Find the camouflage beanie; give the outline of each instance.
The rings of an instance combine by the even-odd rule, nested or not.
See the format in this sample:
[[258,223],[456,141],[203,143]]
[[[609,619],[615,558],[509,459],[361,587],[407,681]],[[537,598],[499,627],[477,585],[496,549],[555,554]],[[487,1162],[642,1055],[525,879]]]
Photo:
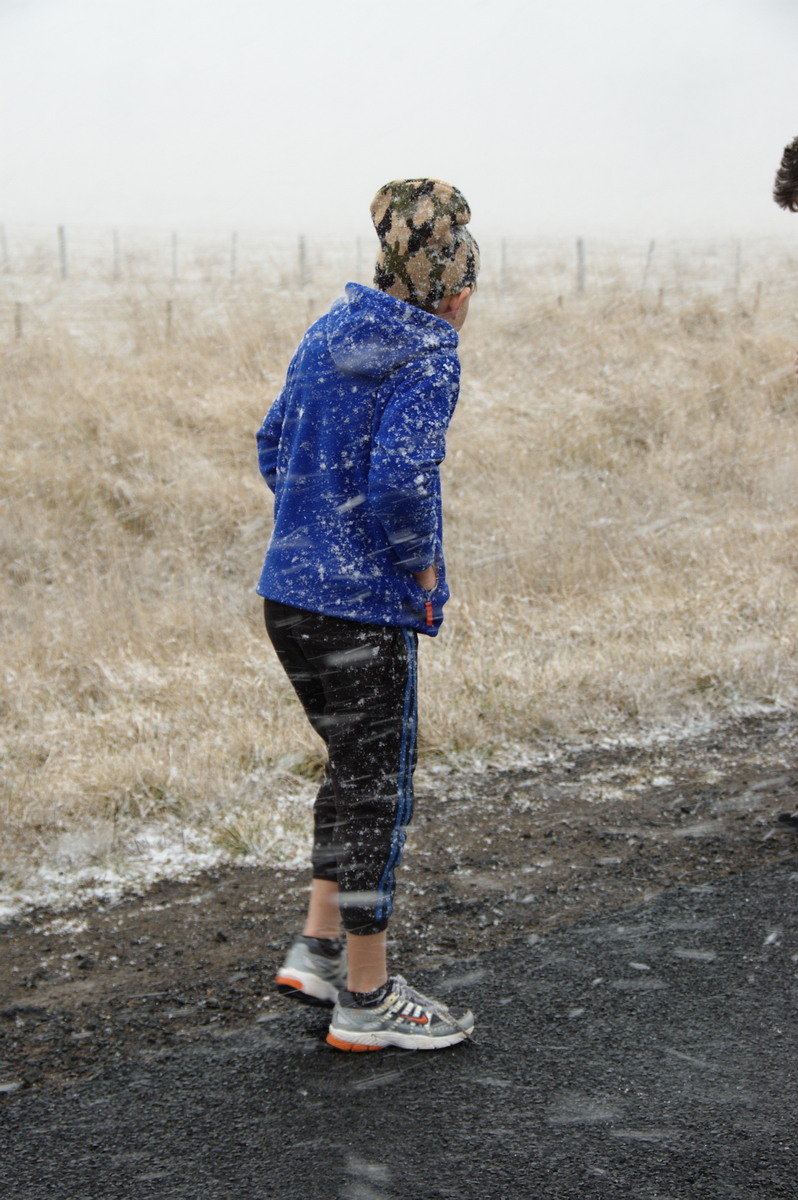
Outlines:
[[798,212],[798,136],[790,144],[785,147],[781,163],[775,179],[773,192],[774,200],[782,207],[791,211]]
[[380,189],[372,202],[370,211],[381,245],[374,278],[375,287],[415,306],[432,311],[443,297],[458,294],[463,288],[475,286],[480,264],[478,245],[465,227],[471,215],[467,201],[458,189],[440,180],[421,178],[390,182]]

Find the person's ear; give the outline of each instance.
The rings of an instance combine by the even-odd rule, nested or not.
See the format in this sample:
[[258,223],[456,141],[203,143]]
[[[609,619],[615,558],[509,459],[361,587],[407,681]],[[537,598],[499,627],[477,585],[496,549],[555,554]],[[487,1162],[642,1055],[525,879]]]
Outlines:
[[456,313],[469,297],[472,289],[469,286],[463,289],[456,295],[450,298],[450,311]]
[[457,294],[443,297],[439,303],[436,311],[437,315],[441,316],[445,313],[449,313],[456,314],[470,294],[472,289],[470,287],[466,287]]

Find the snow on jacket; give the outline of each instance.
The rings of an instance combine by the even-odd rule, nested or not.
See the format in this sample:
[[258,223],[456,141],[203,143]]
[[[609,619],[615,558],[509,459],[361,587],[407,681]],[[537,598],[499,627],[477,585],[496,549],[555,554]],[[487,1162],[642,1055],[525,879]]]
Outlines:
[[[274,527],[257,590],[260,595],[305,610],[373,624],[409,627],[436,635],[448,593],[443,559],[439,465],[445,454],[445,436],[459,392],[458,334],[448,322],[379,291],[350,282],[344,294],[306,333],[288,369],[285,385],[266,416],[257,437],[260,471],[275,494]],[[434,563],[438,574],[437,588],[427,593],[412,576]]]

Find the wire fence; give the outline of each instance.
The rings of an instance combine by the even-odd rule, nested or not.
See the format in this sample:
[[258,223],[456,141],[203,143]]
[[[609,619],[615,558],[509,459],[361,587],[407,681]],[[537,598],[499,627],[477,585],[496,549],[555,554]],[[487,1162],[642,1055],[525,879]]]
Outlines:
[[[55,320],[82,340],[96,340],[103,324],[107,335],[122,328],[130,301],[149,302],[160,309],[165,332],[169,332],[181,305],[188,301],[213,308],[253,289],[295,306],[305,315],[324,308],[348,280],[371,283],[376,244],[373,238],[328,239],[271,237],[257,231],[184,231],[0,225],[0,342],[19,339]],[[638,294],[647,302],[661,307],[708,296],[755,310],[764,299],[775,303],[793,318],[798,306],[798,243],[787,239],[719,237],[715,239],[632,239],[622,242],[596,238],[481,238],[480,294],[498,301],[558,300]]]

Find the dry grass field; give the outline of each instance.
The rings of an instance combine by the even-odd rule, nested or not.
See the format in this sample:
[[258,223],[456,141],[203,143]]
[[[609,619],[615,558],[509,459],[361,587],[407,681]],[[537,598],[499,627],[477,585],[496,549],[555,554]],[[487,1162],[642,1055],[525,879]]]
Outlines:
[[[636,734],[762,706],[793,706],[798,685],[798,387],[791,366],[798,339],[798,252],[745,250],[743,273],[731,249],[696,266],[684,245],[655,273],[667,250],[629,261],[608,252],[579,292],[565,251],[490,254],[462,341],[463,387],[444,466],[448,558],[453,594],[441,637],[422,641],[422,751],[426,761],[481,758],[558,739]],[[0,801],[7,886],[22,885],[29,869],[55,855],[63,862],[111,861],[153,826],[196,832],[224,851],[290,853],[302,829],[319,752],[266,641],[254,586],[270,529],[270,498],[257,472],[253,437],[309,316],[323,310],[353,269],[308,261],[315,276],[300,289],[288,266],[229,278],[209,260],[190,279],[165,279],[152,271],[108,280],[99,266],[62,281],[42,257],[0,275],[3,509],[0,586],[3,649]]]

